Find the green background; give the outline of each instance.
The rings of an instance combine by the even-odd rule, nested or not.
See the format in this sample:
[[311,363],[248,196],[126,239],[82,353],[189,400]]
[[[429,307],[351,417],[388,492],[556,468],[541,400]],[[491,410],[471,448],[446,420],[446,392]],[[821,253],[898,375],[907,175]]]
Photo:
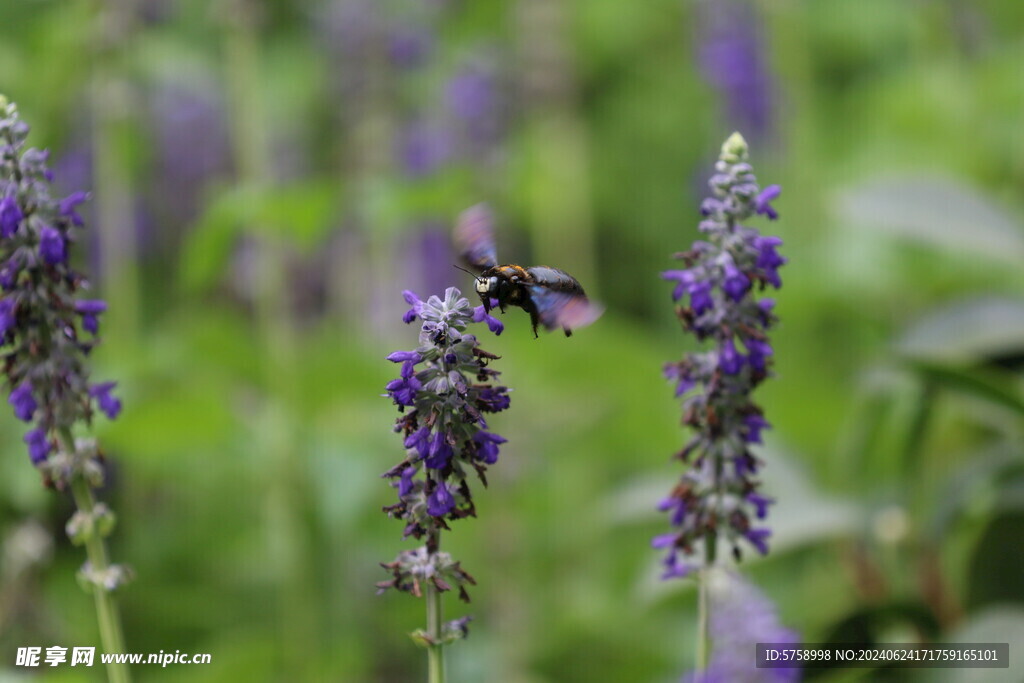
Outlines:
[[[412,544],[380,510],[395,494],[379,476],[403,456],[392,404],[380,395],[397,370],[383,356],[415,346],[416,329],[402,325],[402,289],[472,284],[444,258],[424,263],[418,239],[446,234],[458,211],[483,200],[496,207],[500,259],[565,267],[609,308],[602,320],[568,339],[552,334],[533,340],[526,315],[512,310],[500,338],[481,333],[512,393],[512,408],[490,421],[509,441],[477,501],[479,519],[460,522],[443,543],[478,580],[470,607],[446,599],[447,616],[474,615],[470,638],[449,650],[451,681],[673,681],[694,665],[695,593],[687,580],[662,584],[649,538],[668,529],[654,506],[683,470],[669,458],[687,438],[660,367],[695,346],[678,328],[662,271],[696,238],[699,200],[721,143],[736,124],[697,59],[713,3],[622,0],[386,2],[366,25],[344,18],[355,2],[204,2],[11,0],[0,5],[0,87],[33,126],[30,144],[51,149],[59,188],[93,192],[90,221],[76,255],[110,305],[93,375],[117,380],[126,407],[118,421],[95,426],[112,467],[104,498],[120,516],[111,553],[138,573],[120,597],[130,651],[211,652],[213,664],[137,670],[138,680],[420,680],[426,659],[405,635],[424,623],[422,602],[397,593],[375,596],[381,563]],[[1024,642],[1024,196],[1024,4],[1017,1],[790,0],[749,5],[774,112],[768,132],[747,138],[761,184],[781,184],[780,221],[756,226],[785,240],[774,377],[756,395],[774,429],[766,434],[764,490],[775,499],[771,555],[744,561],[743,570],[778,606],[780,619],[808,642],[915,639]],[[99,644],[92,603],[73,580],[83,554],[62,535],[71,500],[42,488],[21,443],[22,427],[6,410],[0,421],[0,678],[13,674],[16,647]],[[394,157],[404,125],[418,115],[444,120],[447,79],[474,63],[497,73],[501,135],[486,152],[461,154],[427,175],[411,176]],[[403,70],[387,60],[387,32],[397,25],[427,28],[435,40],[424,65]],[[1016,680],[1021,672],[917,671],[914,680]],[[817,680],[883,680],[884,671],[846,670]],[[100,680],[64,666],[45,675],[54,680]]]

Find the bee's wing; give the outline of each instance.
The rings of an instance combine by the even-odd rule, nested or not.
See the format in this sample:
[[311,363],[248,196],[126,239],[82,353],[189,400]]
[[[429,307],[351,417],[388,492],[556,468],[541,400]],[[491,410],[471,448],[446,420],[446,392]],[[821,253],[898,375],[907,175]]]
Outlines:
[[493,215],[489,207],[485,204],[478,204],[462,212],[457,221],[454,231],[454,240],[456,248],[460,255],[470,266],[479,270],[485,270],[497,265],[493,225]]
[[604,307],[600,304],[589,300],[586,296],[556,291],[541,285],[528,285],[531,298],[537,310],[540,321],[548,330],[560,328],[570,330],[586,326],[596,321],[604,311]]

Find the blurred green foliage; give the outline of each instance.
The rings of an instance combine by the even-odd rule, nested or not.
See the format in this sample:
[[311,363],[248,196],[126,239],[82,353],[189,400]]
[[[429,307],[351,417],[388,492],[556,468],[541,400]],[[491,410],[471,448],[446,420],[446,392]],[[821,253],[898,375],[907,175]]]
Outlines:
[[[661,585],[649,539],[666,525],[653,506],[680,473],[669,457],[685,439],[660,367],[690,345],[678,332],[661,270],[696,237],[697,205],[718,146],[731,130],[723,100],[699,68],[700,12],[713,2],[581,0],[553,5],[450,0],[425,24],[420,3],[152,0],[82,3],[37,0],[0,5],[0,84],[34,126],[32,142],[52,150],[60,184],[80,156],[87,188],[99,199],[112,181],[89,170],[100,156],[131,181],[137,227],[140,307],[110,285],[109,228],[95,211],[82,251],[112,307],[95,372],[119,380],[126,408],[118,422],[96,426],[113,468],[104,497],[119,514],[112,554],[139,574],[121,598],[130,649],[213,653],[212,665],[138,671],[140,680],[418,680],[425,659],[404,634],[423,624],[422,604],[402,595],[374,596],[379,566],[409,544],[380,510],[394,495],[378,476],[401,457],[393,407],[379,395],[395,370],[382,356],[415,345],[415,330],[401,326],[401,289],[422,286],[430,268],[449,284],[469,285],[446,261],[423,266],[409,247],[425,220],[447,227],[460,209],[482,200],[497,205],[501,258],[565,266],[609,306],[605,318],[571,338],[532,338],[525,315],[509,314],[505,334],[486,343],[513,392],[513,407],[493,420],[510,440],[479,503],[479,519],[458,523],[446,544],[480,582],[468,608],[447,601],[448,615],[473,614],[472,636],[449,652],[452,681],[671,681],[693,665],[695,599],[687,582]],[[773,85],[774,126],[751,150],[761,182],[782,184],[781,221],[769,227],[786,241],[774,379],[758,392],[770,422],[765,490],[775,497],[773,554],[742,566],[779,605],[783,621],[814,643],[848,632],[882,641],[918,637],[1024,642],[1022,516],[1024,509],[1024,136],[1019,125],[1024,104],[1024,4],[1011,0],[915,2],[820,0],[753,4]],[[62,535],[71,502],[40,487],[24,453],[19,423],[2,417],[0,473],[0,677],[12,669],[17,646],[97,643],[92,605],[72,578],[83,557]],[[405,174],[392,155],[408,117],[439,112],[448,77],[479,54],[498,65],[506,97],[498,152],[460,158],[426,177]],[[430,61],[410,76],[388,66],[379,28],[404,22],[434,31]],[[179,186],[173,159],[207,159]],[[369,29],[344,13],[345,6],[378,8]],[[166,123],[198,98],[214,113]],[[98,83],[113,84],[125,106],[113,110]],[[65,667],[52,680],[99,680]],[[823,680],[854,680],[848,672],[817,672]]]

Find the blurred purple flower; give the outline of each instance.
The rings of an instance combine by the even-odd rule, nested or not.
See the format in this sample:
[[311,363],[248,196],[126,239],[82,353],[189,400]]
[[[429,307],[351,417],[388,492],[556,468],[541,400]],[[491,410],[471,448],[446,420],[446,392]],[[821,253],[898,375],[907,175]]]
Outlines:
[[423,177],[436,171],[450,159],[452,154],[452,142],[449,133],[440,125],[423,121],[414,121],[406,127],[399,142],[398,154],[406,173],[412,177]]
[[479,67],[468,67],[459,72],[449,81],[446,91],[448,105],[454,116],[466,122],[475,121],[490,115],[495,104],[495,87],[492,74]]
[[744,131],[753,141],[764,141],[771,135],[774,124],[774,83],[761,35],[761,21],[753,6],[745,0],[704,0],[697,5],[698,62],[703,76],[718,92],[725,105],[727,118],[732,127]]
[[406,26],[400,26],[395,29],[389,39],[388,52],[390,59],[396,66],[408,69],[423,65],[428,58],[433,46],[433,37],[430,32],[422,28]]
[[464,139],[474,151],[473,156],[478,157],[479,153],[495,146],[502,136],[503,124],[501,114],[503,110],[501,93],[496,70],[485,63],[477,62],[462,67],[449,81],[445,89],[447,108],[458,125]]
[[796,645],[801,642],[799,634],[780,623],[775,606],[760,590],[737,573],[726,570],[718,570],[709,574],[709,634],[713,643],[713,649],[706,671],[688,673],[680,683],[792,683],[801,679],[800,668],[757,668],[754,655],[757,643],[773,643],[781,645]]
[[[164,81],[151,93],[150,117],[155,145],[154,154],[155,186],[161,190],[151,197],[149,203],[174,226],[186,225],[195,220],[204,198],[203,193],[218,176],[226,176],[231,168],[230,138],[225,104],[216,86],[200,78],[186,81]],[[168,230],[167,234],[178,234],[180,230]]]

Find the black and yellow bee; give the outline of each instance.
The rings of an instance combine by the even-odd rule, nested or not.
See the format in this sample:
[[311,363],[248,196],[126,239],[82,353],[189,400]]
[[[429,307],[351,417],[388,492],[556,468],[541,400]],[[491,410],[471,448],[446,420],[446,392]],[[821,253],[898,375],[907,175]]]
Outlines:
[[492,300],[496,300],[503,313],[508,305],[520,307],[529,314],[536,338],[538,323],[550,330],[561,328],[569,337],[573,329],[592,324],[602,313],[604,307],[588,299],[581,284],[573,276],[562,270],[547,266],[524,267],[516,264],[498,265],[496,255],[492,215],[487,205],[477,205],[463,212],[458,219],[454,233],[456,247],[462,257],[470,267],[483,272],[476,278],[475,288],[486,310],[490,312]]

